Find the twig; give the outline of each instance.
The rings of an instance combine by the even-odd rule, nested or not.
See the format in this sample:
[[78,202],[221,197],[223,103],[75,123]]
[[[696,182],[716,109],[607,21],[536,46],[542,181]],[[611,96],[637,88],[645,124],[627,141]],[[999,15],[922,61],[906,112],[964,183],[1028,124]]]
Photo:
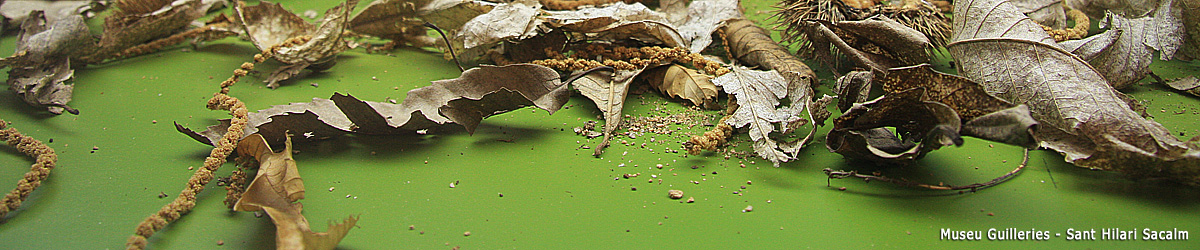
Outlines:
[[460,70],[460,72],[465,72],[465,69],[461,65],[454,51],[453,46],[450,42],[445,34],[442,29],[433,24],[429,22],[425,22],[423,26],[431,28],[438,32],[442,37],[456,65]]
[[943,184],[934,185],[921,183],[900,179],[894,179],[882,176],[878,173],[868,174],[861,174],[856,171],[837,171],[827,168],[822,171],[828,176],[827,185],[829,179],[860,178],[868,182],[873,180],[887,182],[906,187],[917,187],[935,190],[959,190],[959,193],[965,193],[961,190],[970,190],[970,192],[975,192],[979,190],[995,186],[1006,181],[1017,174],[1028,165],[1029,154],[1029,150],[1025,148],[1023,162],[1016,168],[1006,174],[984,183],[978,183],[962,186],[943,185]]

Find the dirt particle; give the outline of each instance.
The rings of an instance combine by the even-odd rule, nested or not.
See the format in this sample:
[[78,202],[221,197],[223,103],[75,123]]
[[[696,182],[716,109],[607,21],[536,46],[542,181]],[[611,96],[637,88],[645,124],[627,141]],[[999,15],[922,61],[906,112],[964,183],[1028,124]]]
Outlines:
[[151,122],[152,124],[156,124],[159,122],[156,120],[152,120]]
[[637,187],[631,187],[631,191],[637,191]]
[[844,191],[848,189],[845,187],[839,187],[838,190],[840,191]]
[[169,196],[170,195],[165,194],[165,192],[159,192],[161,193],[156,196],[161,199],[161,198],[165,198]]
[[335,189],[335,187],[330,187],[328,190],[329,192],[333,192]]
[[217,243],[218,246],[222,246],[226,243],[222,240],[218,240]]
[[415,225],[411,225],[407,228],[409,228],[409,230],[415,230]]
[[695,201],[694,197],[690,197],[685,201],[688,203],[694,203]]
[[748,206],[741,211],[743,212],[752,212],[754,208],[752,207],[754,206]]
[[986,214],[989,216],[995,216],[995,214],[990,212]]
[[682,190],[670,190],[669,189],[668,194],[671,199],[680,199],[683,197],[684,193]]
[[462,235],[467,236],[471,236],[471,232],[469,231],[467,231]]

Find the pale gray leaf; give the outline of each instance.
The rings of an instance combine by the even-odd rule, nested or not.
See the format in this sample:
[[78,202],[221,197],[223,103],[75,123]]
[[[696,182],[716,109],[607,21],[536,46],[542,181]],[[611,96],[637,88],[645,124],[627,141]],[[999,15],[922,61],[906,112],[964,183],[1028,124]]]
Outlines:
[[543,19],[535,18],[541,14],[541,4],[533,0],[518,0],[513,2],[498,6],[487,13],[475,17],[463,25],[461,31],[456,35],[456,39],[461,39],[467,49],[486,44],[494,44],[507,39],[523,39],[531,37],[537,34],[537,28]]

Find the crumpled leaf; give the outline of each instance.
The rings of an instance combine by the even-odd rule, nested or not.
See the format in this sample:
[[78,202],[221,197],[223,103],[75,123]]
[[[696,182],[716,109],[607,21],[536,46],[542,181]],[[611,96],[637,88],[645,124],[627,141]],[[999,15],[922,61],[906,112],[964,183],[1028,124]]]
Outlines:
[[1178,79],[1167,83],[1168,86],[1176,90],[1183,91],[1196,96],[1200,96],[1200,80],[1195,76],[1189,76],[1182,79]]
[[296,201],[304,198],[304,187],[295,162],[292,156],[291,138],[286,139],[284,151],[274,153],[263,137],[258,134],[251,134],[241,141],[236,149],[239,155],[252,156],[260,163],[259,169],[254,179],[234,206],[234,211],[265,211],[276,226],[276,249],[334,249],[358,221],[358,217],[351,216],[345,219],[343,223],[329,226],[327,232],[319,233],[312,231],[306,218],[301,214],[302,205]]
[[348,28],[357,33],[364,34],[400,42],[407,42],[416,46],[431,46],[436,43],[436,39],[425,35],[424,21],[418,19],[418,9],[422,8],[429,4],[430,0],[377,0],[371,3],[349,21]]
[[617,41],[628,39],[633,39],[652,44],[661,44],[667,47],[681,47],[688,48],[689,41],[684,38],[675,26],[671,24],[663,13],[653,11],[640,3],[627,4],[622,2],[618,2],[604,7],[586,7],[571,11],[547,11],[547,15],[539,18],[545,20],[545,28],[556,29],[561,29],[568,32],[582,33],[587,40]]
[[738,0],[697,0],[691,2],[687,9],[686,22],[672,22],[676,27],[681,37],[686,43],[691,52],[698,53],[702,51],[712,43],[712,35],[717,30],[729,19],[738,18],[742,16]]
[[[856,103],[840,117],[835,120],[835,127],[827,137],[827,147],[832,151],[850,157],[866,159],[879,163],[906,164],[942,146],[963,144],[959,136],[971,136],[987,140],[1033,148],[1036,144],[1031,133],[1037,122],[1030,116],[1029,109],[1023,105],[1016,105],[988,94],[980,85],[967,79],[934,71],[927,63],[915,66],[891,69],[883,76],[875,76],[869,71],[852,72],[838,81],[870,81],[870,85],[879,85],[887,94],[880,98],[866,103]],[[895,127],[894,132],[886,127]]]
[[1034,135],[1040,145],[1064,153],[1067,161],[1083,167],[1121,172],[1133,178],[1167,179],[1191,185],[1200,185],[1200,151],[1174,137],[1166,128],[1156,122],[1144,119],[1135,112],[1130,107],[1096,70],[1081,59],[1055,45],[1043,31],[1030,29],[1028,19],[991,19],[990,26],[980,26],[982,16],[1016,17],[1021,15],[1015,8],[1001,0],[982,0],[970,5],[955,5],[955,42],[949,46],[949,52],[955,59],[960,73],[980,83],[990,93],[1015,103],[1028,105],[1034,118],[1041,124]]
[[[270,49],[294,37],[308,37],[300,44],[278,48],[271,57],[286,64],[299,65],[317,65],[331,62],[337,54],[349,48],[345,41],[341,37],[348,23],[349,15],[359,0],[348,0],[343,3],[326,11],[324,17],[319,26],[306,22],[300,17],[284,9],[280,4],[264,1],[258,5],[248,7],[241,1],[235,9],[235,15],[237,19],[243,26],[251,40],[259,50]],[[265,80],[271,88],[278,87],[278,83],[294,75],[278,71],[293,70],[283,66]]]
[[[864,159],[882,163],[903,164],[922,157],[927,153],[943,146],[960,145],[964,142],[958,132],[962,128],[960,118],[952,108],[939,102],[923,101],[926,92],[924,88],[915,88],[886,95],[869,102],[856,104],[841,116],[834,119],[834,128],[827,134],[826,145],[829,150],[851,158]],[[895,132],[885,127],[895,127]]]
[[[336,94],[328,99],[315,98],[312,102],[280,105],[248,114],[247,134],[260,133],[271,143],[279,143],[285,139],[281,136],[287,131],[312,139],[322,139],[347,133],[366,134],[410,134],[418,130],[434,128],[451,123],[462,125],[471,134],[483,118],[529,106],[534,106],[552,113],[562,107],[570,96],[567,86],[561,82],[557,72],[544,66],[528,64],[514,64],[503,66],[482,66],[465,71],[459,78],[435,81],[429,86],[409,91],[403,103],[397,104],[363,101],[348,95]],[[229,126],[226,120],[220,124],[211,126],[206,131],[196,132],[177,126],[180,131],[203,143],[211,145],[220,138],[220,132]]]
[[33,11],[22,25],[22,29],[17,37],[15,57],[4,61],[13,68],[8,72],[7,85],[29,105],[48,107],[48,111],[55,114],[60,114],[64,111],[78,115],[77,111],[66,104],[72,99],[73,86],[65,83],[72,79],[74,71],[70,67],[70,57],[76,50],[87,48],[94,48],[93,39],[82,17],[78,15],[66,16],[52,22],[48,21],[41,11]]
[[712,82],[710,77],[693,69],[687,68],[677,64],[657,67],[650,69],[645,72],[645,77],[650,86],[658,90],[668,96],[686,99],[696,106],[704,107],[710,109],[714,109],[718,106],[716,102],[718,91],[717,87]]
[[1108,31],[1085,40],[1077,40],[1061,44],[1063,48],[1078,55],[1099,71],[1114,88],[1122,89],[1138,82],[1150,73],[1150,66],[1154,52],[1159,51],[1161,60],[1170,60],[1182,44],[1186,34],[1180,19],[1181,13],[1171,8],[1172,0],[1163,0],[1161,6],[1149,16],[1132,19],[1110,13],[1106,19],[1110,27]]
[[1110,11],[1128,17],[1135,18],[1144,16],[1155,10],[1161,0],[1064,0],[1067,6],[1073,9],[1081,10],[1089,16],[1098,19],[1106,16],[1105,12]]
[[465,48],[469,49],[486,44],[492,44],[509,39],[523,39],[531,37],[537,34],[537,28],[543,20],[536,18],[541,12],[541,4],[533,0],[520,0],[498,6],[489,12],[474,18],[464,24],[456,36],[463,40]]
[[[789,92],[789,81],[785,80],[784,76],[775,71],[759,71],[736,65],[730,72],[713,80],[714,84],[722,87],[725,92],[733,96],[739,106],[726,120],[726,124],[736,128],[749,127],[749,135],[754,143],[753,148],[760,157],[772,161],[775,165],[795,159],[801,147],[809,141],[815,131],[815,126],[804,138],[780,141],[771,134],[789,135],[802,126],[816,123],[811,113],[813,109],[824,110],[824,104],[817,107],[809,107],[812,102],[812,90],[806,86]],[[786,98],[790,101],[785,105],[779,101]],[[827,103],[830,99],[822,101]]]
[[619,126],[622,120],[622,110],[629,91],[629,87],[635,78],[645,70],[614,70],[610,68],[600,68],[582,72],[576,80],[571,81],[571,84],[585,96],[592,100],[603,115],[605,122],[602,132],[605,138],[595,147],[593,155],[598,157],[609,144],[614,132]]
[[1015,6],[1019,11],[1023,13],[1034,21],[1042,25],[1057,29],[1062,29],[1067,27],[1067,18],[1063,0],[1010,0],[1009,2]]
[[814,51],[821,53],[825,60],[830,62],[834,60],[832,55],[826,54],[830,51],[828,46],[832,44],[843,54],[847,55],[859,66],[881,72],[893,67],[913,65],[929,62],[933,45],[925,35],[914,29],[899,23],[883,15],[876,15],[866,19],[855,21],[841,21],[834,23],[823,21],[815,21],[821,25],[811,25],[808,37],[813,40]]
[[9,25],[5,25],[3,29],[14,28],[18,28],[20,24],[24,22],[31,12],[37,10],[42,11],[46,19],[52,21],[68,16],[79,15],[88,18],[105,9],[108,1],[104,0],[68,1],[56,1],[20,0],[18,1],[7,1],[0,5],[0,13],[6,20]]
[[465,23],[480,15],[487,13],[494,9],[498,4],[483,1],[473,0],[431,0],[428,4],[418,9],[419,16],[424,20],[434,24],[452,34],[454,34],[463,27]]

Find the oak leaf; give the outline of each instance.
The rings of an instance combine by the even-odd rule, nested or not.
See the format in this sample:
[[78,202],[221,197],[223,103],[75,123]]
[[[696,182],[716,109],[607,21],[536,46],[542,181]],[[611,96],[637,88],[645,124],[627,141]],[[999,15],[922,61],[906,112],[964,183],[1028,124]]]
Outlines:
[[[248,114],[247,134],[260,133],[271,143],[281,143],[284,139],[281,135],[287,131],[315,140],[351,133],[372,135],[383,134],[411,134],[419,130],[435,128],[452,123],[461,125],[469,132],[473,132],[483,118],[530,106],[534,106],[552,113],[562,107],[570,96],[566,84],[562,83],[557,72],[544,66],[528,64],[515,64],[504,66],[482,66],[465,71],[459,78],[435,81],[429,86],[409,91],[405,100],[399,104],[363,101],[348,95],[334,94],[330,99],[314,98],[312,102],[280,105]],[[177,125],[178,130],[203,143],[211,145],[220,139],[220,132],[228,127],[228,120],[223,120],[221,124],[209,126],[207,131],[196,132]]]
[[284,143],[285,147],[281,152],[275,153],[260,134],[252,134],[242,140],[236,149],[239,155],[254,157],[260,164],[256,175],[234,206],[234,211],[265,211],[276,226],[276,249],[334,249],[358,221],[358,217],[350,216],[341,223],[329,226],[327,232],[313,232],[307,220],[302,214],[302,205],[296,201],[304,198],[304,186],[293,157],[290,136]]

